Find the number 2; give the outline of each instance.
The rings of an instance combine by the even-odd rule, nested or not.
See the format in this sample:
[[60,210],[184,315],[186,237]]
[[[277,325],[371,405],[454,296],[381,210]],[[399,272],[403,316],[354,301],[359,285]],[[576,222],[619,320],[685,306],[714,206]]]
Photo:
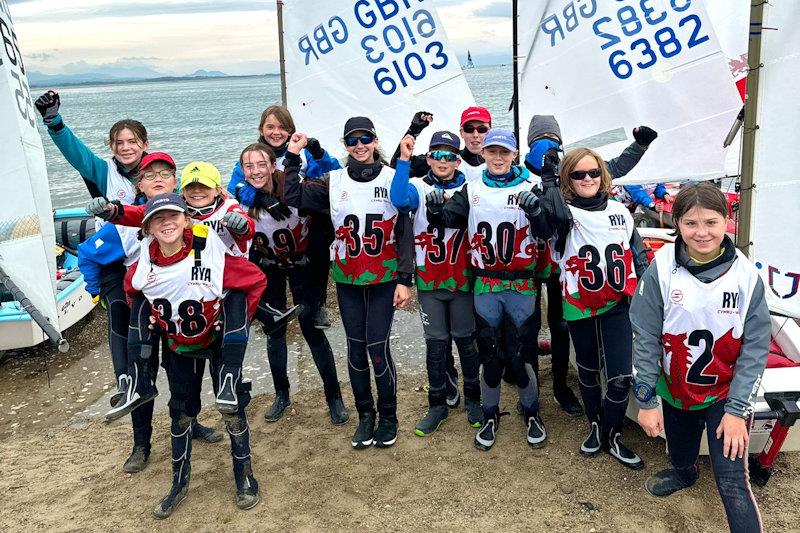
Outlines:
[[688,370],[686,378],[686,382],[690,384],[702,386],[707,386],[716,385],[719,376],[704,374],[713,361],[713,354],[714,336],[709,330],[696,330],[691,333],[688,338],[688,343],[690,346],[699,347],[702,340],[704,347],[703,352],[695,361]]

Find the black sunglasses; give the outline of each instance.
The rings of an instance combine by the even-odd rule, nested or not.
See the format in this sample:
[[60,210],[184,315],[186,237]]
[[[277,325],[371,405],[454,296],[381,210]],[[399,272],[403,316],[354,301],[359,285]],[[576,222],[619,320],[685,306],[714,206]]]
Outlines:
[[359,136],[349,136],[344,138],[345,146],[351,147],[355,147],[359,141],[364,145],[371,144],[375,140],[375,136],[370,134],[367,134]]
[[573,171],[569,173],[569,177],[573,180],[583,180],[587,175],[594,179],[601,177],[602,172],[600,168],[595,168],[590,170],[582,171]]
[[488,132],[490,128],[484,125],[477,126],[471,125],[465,125],[461,127],[465,133],[470,134],[477,130],[479,134],[484,134]]

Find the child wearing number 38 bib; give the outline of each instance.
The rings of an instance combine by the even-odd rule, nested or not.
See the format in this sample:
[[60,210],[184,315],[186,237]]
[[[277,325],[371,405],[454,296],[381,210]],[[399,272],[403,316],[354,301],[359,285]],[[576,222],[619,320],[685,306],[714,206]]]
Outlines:
[[[657,473],[647,480],[646,487],[651,494],[663,497],[693,485],[699,477],[698,453],[703,430],[707,433],[709,453],[718,489],[722,498],[730,529],[734,532],[756,532],[762,529],[760,517],[748,480],[747,451],[753,408],[751,399],[767,361],[771,327],[764,286],[754,266],[736,248],[725,232],[727,224],[727,204],[724,196],[713,184],[704,183],[681,190],[674,203],[673,215],[677,229],[677,241],[660,249],[639,284],[629,312],[634,333],[634,364],[637,370],[635,393],[640,406],[639,422],[648,435],[654,437],[665,430],[672,468]],[[657,395],[662,398],[663,415],[659,410]]]

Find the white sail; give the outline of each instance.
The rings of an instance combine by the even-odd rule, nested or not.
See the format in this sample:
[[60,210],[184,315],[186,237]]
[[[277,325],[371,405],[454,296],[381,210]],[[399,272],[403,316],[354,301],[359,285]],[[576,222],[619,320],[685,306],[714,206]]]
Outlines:
[[55,242],[51,203],[41,138],[37,130],[35,112],[22,58],[6,0],[0,0],[0,123],[0,210],[0,267],[23,292],[56,329],[60,331],[55,298]]
[[560,123],[565,145],[593,146],[606,158],[617,157],[633,140],[632,129],[643,123],[658,131],[659,136],[643,159],[630,174],[617,182],[629,184],[686,179],[709,179],[728,175],[732,170],[725,165],[727,152],[733,149],[738,156],[738,143],[725,151],[722,143],[742,105],[726,57],[722,52],[703,2],[697,0],[599,1],[552,0],[548,2],[519,2],[520,95],[521,139],[525,139],[528,122],[533,114],[553,114]]
[[416,111],[428,111],[434,114],[434,121],[418,139],[419,146],[426,146],[432,132],[440,129],[457,130],[462,109],[474,104],[474,99],[432,2],[394,2],[285,0],[283,11],[288,106],[299,129],[319,139],[323,146],[337,157],[345,155],[341,141],[345,121],[352,116],[368,116],[373,120],[383,148],[391,156]]
[[797,104],[797,82],[800,78],[800,29],[797,24],[800,19],[800,2],[780,1],[764,5],[761,64],[759,80],[755,160],[753,217],[751,224],[752,258],[759,268],[765,283],[768,302],[773,312],[800,319],[800,248],[797,244],[796,232],[800,226],[800,134],[800,109]]

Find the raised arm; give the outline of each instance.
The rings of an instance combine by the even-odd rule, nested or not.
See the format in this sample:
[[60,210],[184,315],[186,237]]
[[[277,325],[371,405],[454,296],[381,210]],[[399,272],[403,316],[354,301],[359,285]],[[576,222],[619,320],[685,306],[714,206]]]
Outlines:
[[300,173],[302,162],[299,153],[306,143],[305,135],[301,133],[295,133],[290,140],[284,162],[284,199],[288,205],[301,209],[328,212],[330,205],[327,182],[321,180],[300,180]]

